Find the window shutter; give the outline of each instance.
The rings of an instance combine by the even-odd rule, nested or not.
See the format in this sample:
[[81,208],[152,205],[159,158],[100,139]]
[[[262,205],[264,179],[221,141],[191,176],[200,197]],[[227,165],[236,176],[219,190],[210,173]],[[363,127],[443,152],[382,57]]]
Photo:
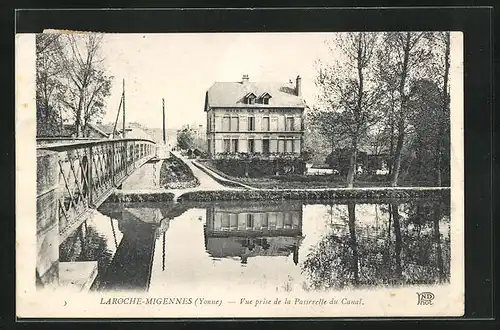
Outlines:
[[271,123],[270,124],[270,130],[273,131],[278,131],[278,117],[276,116],[272,116],[270,119]]
[[241,152],[248,152],[248,141],[246,137],[240,137],[239,142],[238,151]]
[[248,115],[246,114],[240,114],[239,117],[239,123],[240,131],[247,131],[248,127]]
[[254,146],[256,154],[257,153],[262,153],[263,149],[262,151],[262,140],[259,138],[254,140],[255,146]]
[[280,115],[279,117],[278,115],[278,131],[285,131],[285,117],[284,115]]

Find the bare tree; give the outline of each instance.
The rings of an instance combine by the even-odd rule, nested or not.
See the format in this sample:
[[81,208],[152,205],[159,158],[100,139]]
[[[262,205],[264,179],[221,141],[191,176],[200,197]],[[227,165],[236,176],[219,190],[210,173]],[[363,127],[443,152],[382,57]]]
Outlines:
[[62,88],[62,84],[61,77],[64,70],[61,60],[62,52],[64,45],[60,34],[36,34],[36,94],[37,116],[37,136],[49,136],[58,135],[62,129],[62,116],[61,109],[58,102]]
[[81,137],[90,120],[97,116],[101,116],[104,111],[105,99],[110,93],[111,83],[112,77],[107,76],[102,66],[103,59],[99,53],[102,41],[102,35],[96,34],[89,34],[79,35],[71,34],[65,36],[68,44],[68,48],[64,59],[64,63],[66,82],[64,96],[61,101],[73,114],[75,125],[75,134]]
[[450,101],[449,88],[450,55],[450,32],[437,32],[430,35],[433,39],[436,51],[434,55],[436,64],[434,65],[435,69],[432,76],[435,78],[437,84],[441,85],[441,111],[438,112],[437,121],[437,127],[438,137],[435,142],[435,183],[438,187],[442,185],[442,172],[443,168],[442,161],[443,157],[442,153],[444,148],[443,143],[443,139],[447,130],[445,123],[449,122]]
[[372,64],[379,34],[373,33],[357,32],[359,33],[341,33],[333,41],[330,47],[332,57],[339,57],[337,61],[318,61],[319,71],[316,84],[321,93],[319,98],[320,106],[312,115],[314,121],[325,134],[329,134],[333,146],[335,138],[346,143],[350,154],[347,182],[348,187],[353,187],[356,169],[358,145],[366,135],[369,128],[379,120],[377,105],[379,101],[380,91],[375,84]]
[[411,110],[408,104],[414,82],[422,77],[422,70],[428,61],[430,54],[430,49],[421,46],[425,41],[426,32],[392,32],[385,33],[383,43],[384,47],[379,54],[379,60],[382,64],[378,65],[381,81],[385,81],[392,96],[394,101],[390,116],[390,125],[394,128],[396,141],[394,146],[390,182],[392,186],[397,186],[401,168],[401,164],[405,139],[409,128],[408,123],[408,119]]

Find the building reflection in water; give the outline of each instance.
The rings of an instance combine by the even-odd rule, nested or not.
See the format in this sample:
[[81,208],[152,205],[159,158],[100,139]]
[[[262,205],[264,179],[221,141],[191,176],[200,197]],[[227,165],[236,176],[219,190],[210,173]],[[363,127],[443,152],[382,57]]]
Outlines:
[[288,256],[292,254],[294,263],[299,264],[299,247],[302,240],[302,221],[303,217],[302,204],[277,204],[259,205],[249,203],[243,204],[226,203],[211,205],[206,208],[206,222],[204,230],[205,236],[205,247],[209,255],[214,258],[223,258],[236,257],[240,258],[242,264],[247,264],[249,258],[259,256]]

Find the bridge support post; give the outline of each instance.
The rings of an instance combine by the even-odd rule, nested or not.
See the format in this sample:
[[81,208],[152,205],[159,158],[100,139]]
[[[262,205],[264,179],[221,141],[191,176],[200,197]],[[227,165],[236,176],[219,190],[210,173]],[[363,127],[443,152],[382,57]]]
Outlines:
[[59,180],[59,157],[57,152],[42,150],[38,150],[37,155],[37,220],[36,230],[37,239],[36,244],[37,248],[36,253],[36,273],[37,285],[43,287],[56,287],[59,283],[59,201],[60,197]]

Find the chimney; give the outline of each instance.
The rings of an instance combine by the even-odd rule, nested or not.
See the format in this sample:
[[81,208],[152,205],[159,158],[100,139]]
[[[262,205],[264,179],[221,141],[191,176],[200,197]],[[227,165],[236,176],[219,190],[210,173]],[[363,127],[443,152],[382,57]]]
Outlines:
[[296,79],[296,95],[300,97],[301,97],[302,90],[301,89],[301,78],[299,74]]
[[244,84],[248,83],[249,79],[249,78],[248,74],[244,74],[242,78],[242,83]]

